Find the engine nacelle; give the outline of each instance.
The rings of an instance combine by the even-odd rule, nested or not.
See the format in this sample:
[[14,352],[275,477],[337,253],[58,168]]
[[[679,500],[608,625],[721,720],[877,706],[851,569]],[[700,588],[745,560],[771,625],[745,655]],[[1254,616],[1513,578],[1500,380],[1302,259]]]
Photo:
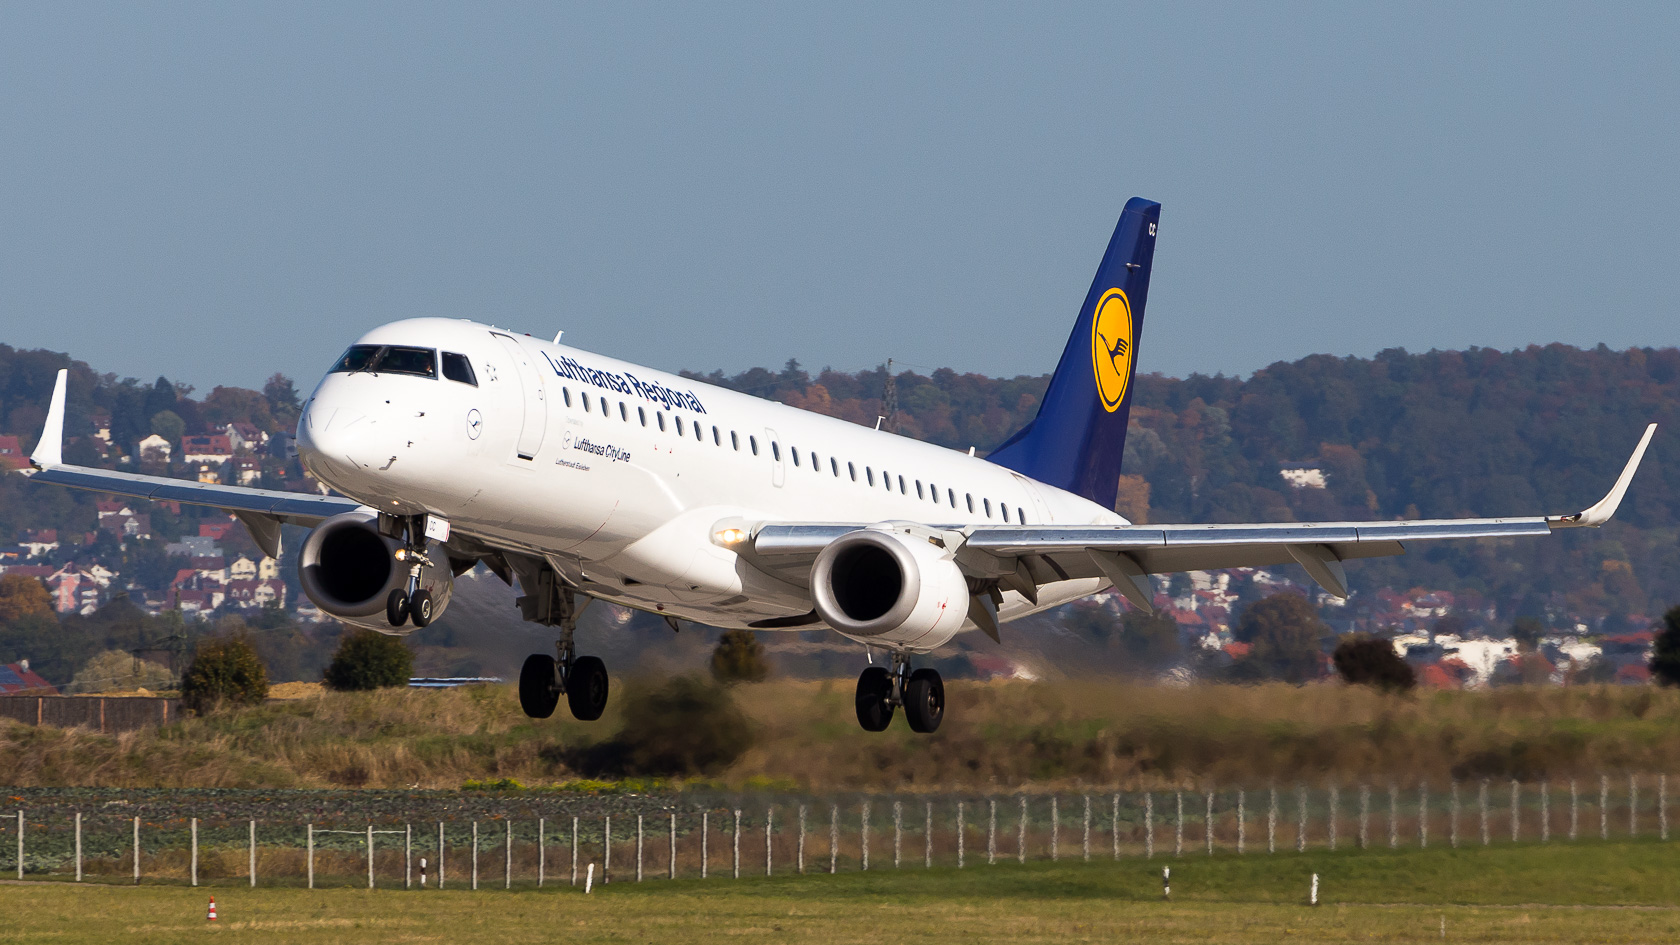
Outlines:
[[811,589],[817,614],[834,630],[862,642],[925,652],[945,644],[964,626],[970,602],[968,582],[949,552],[919,536],[874,527],[848,532],[825,547],[815,560],[811,575]]
[[[406,635],[416,629],[411,622],[394,628],[386,618],[386,600],[393,589],[405,588],[409,571],[394,558],[402,543],[380,533],[376,514],[366,512],[348,512],[327,519],[310,532],[299,555],[299,578],[305,594],[324,612],[346,623],[393,635]],[[433,621],[442,615],[452,595],[452,574],[441,548],[432,548],[428,555],[439,564],[422,569],[420,587],[430,592],[433,602]]]

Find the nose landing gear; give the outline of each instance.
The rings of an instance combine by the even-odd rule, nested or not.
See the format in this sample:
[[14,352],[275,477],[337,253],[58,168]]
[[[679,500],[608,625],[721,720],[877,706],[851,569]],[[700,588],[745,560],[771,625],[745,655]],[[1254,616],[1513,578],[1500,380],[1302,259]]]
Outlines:
[[432,564],[426,553],[426,538],[423,531],[423,517],[410,517],[404,521],[402,528],[404,547],[396,552],[396,561],[408,564],[408,576],[405,588],[393,589],[386,599],[386,617],[392,627],[401,627],[412,618],[415,627],[424,628],[431,622],[434,614],[434,603],[430,592],[419,588],[421,573]]
[[896,651],[892,656],[892,669],[872,665],[859,676],[856,693],[856,713],[860,725],[865,731],[878,732],[887,729],[898,706],[903,706],[909,727],[916,733],[931,733],[937,730],[942,720],[945,702],[942,678],[936,670],[927,667],[910,672],[908,654]]

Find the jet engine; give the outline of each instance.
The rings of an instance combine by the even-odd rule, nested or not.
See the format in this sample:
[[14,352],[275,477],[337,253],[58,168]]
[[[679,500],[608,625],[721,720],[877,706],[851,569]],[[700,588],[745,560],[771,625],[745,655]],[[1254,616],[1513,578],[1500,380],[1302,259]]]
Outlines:
[[[302,547],[299,560],[299,576],[304,592],[323,612],[346,623],[393,635],[406,635],[416,629],[411,622],[394,628],[386,617],[386,600],[393,589],[406,589],[409,569],[395,558],[403,543],[380,533],[376,514],[360,511],[344,513],[325,520],[312,530]],[[430,592],[433,602],[433,621],[443,614],[452,594],[452,574],[442,549],[433,545],[428,554],[436,564],[422,568],[419,587]]]
[[944,644],[961,629],[968,614],[970,595],[967,580],[949,552],[924,537],[874,526],[849,532],[828,544],[816,558],[811,574],[811,589],[817,614],[831,627],[846,636],[867,643],[926,652]]

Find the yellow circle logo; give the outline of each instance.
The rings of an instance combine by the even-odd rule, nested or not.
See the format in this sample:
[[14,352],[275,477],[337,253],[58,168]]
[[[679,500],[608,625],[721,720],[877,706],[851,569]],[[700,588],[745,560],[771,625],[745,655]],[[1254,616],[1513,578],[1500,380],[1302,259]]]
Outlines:
[[1130,377],[1134,343],[1132,316],[1127,295],[1120,289],[1114,288],[1107,291],[1098,302],[1093,316],[1091,345],[1094,373],[1099,395],[1107,412],[1115,412],[1123,401]]

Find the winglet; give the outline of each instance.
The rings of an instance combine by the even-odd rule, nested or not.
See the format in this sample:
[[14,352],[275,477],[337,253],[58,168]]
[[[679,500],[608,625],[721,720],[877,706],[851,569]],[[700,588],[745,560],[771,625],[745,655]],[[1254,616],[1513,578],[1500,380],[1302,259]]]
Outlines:
[[59,369],[42,436],[30,457],[32,464],[38,469],[44,469],[63,464],[62,451],[67,378],[67,369]]
[[1568,527],[1598,527],[1609,521],[1615,514],[1655,432],[1657,424],[1653,422],[1648,425],[1640,441],[1610,492],[1597,503],[1581,512],[1572,515],[1551,517],[1547,521],[1554,529]]

